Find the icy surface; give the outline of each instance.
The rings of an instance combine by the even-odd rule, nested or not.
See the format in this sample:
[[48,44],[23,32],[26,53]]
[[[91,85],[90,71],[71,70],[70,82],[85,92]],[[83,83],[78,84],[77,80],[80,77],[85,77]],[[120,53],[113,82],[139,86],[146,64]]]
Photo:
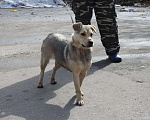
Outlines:
[[0,8],[26,8],[41,7],[50,7],[63,6],[65,5],[63,1],[61,0],[0,0]]

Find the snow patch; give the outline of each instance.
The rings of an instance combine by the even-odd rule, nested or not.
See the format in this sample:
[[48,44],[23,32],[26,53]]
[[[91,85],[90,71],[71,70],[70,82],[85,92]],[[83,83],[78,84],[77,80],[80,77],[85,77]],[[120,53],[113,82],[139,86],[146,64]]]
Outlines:
[[26,8],[41,7],[54,7],[61,6],[65,6],[65,3],[61,0],[0,0],[0,8]]

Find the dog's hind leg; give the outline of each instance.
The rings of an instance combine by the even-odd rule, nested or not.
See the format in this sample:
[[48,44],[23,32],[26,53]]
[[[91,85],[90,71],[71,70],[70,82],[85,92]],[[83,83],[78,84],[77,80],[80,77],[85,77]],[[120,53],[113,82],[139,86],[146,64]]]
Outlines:
[[56,84],[57,83],[55,79],[55,76],[56,72],[60,67],[60,66],[57,62],[56,60],[55,62],[55,66],[54,66],[51,78],[50,83],[52,84]]
[[44,72],[47,65],[49,63],[50,57],[44,56],[42,53],[41,56],[41,65],[40,66],[41,70],[40,74],[40,78],[37,88],[43,88],[43,82]]

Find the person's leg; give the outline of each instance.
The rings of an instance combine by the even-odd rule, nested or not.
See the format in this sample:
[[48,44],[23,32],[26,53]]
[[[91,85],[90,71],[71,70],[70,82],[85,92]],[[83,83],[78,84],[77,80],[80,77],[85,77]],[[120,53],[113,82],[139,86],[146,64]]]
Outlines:
[[92,23],[90,22],[92,17],[93,7],[93,0],[73,0],[72,3],[72,9],[75,15],[75,18],[76,22],[82,22],[82,24],[87,25]]
[[115,62],[121,62],[121,58],[118,56],[117,55],[118,51],[119,52],[120,47],[118,37],[118,29],[116,21],[116,17],[115,6],[113,0],[95,0],[94,8],[95,12],[95,14],[98,26],[101,36],[101,40],[104,47],[105,47],[106,53],[109,56],[110,60],[112,55],[113,58],[117,58],[114,60],[118,60],[116,61],[112,61]]

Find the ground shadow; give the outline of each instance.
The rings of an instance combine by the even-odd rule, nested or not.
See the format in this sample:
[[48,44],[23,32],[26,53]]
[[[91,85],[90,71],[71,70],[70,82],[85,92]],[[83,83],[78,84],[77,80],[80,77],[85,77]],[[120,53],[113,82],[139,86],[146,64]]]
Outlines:
[[[55,97],[56,95],[54,91],[61,88],[62,87],[68,83],[72,82],[72,74],[62,68],[58,70],[57,77],[57,78],[62,79],[64,80],[62,82],[61,79],[57,85],[49,85],[49,79],[52,72],[51,70],[45,73],[45,85],[43,89],[40,89],[36,88],[37,83],[40,76],[36,76],[26,80],[17,83],[1,89],[0,92],[0,98],[1,96],[0,105],[0,118],[9,117],[7,116],[11,115],[24,118],[27,120],[66,120],[69,118],[70,114],[70,110],[75,107],[77,106],[75,104],[74,106],[75,96],[72,97],[63,108],[57,105],[50,104],[46,104],[47,101]],[[88,75],[90,75],[94,73],[94,72],[107,66],[110,64],[110,61],[106,59],[107,60],[103,60],[93,63],[91,68],[88,73]],[[63,74],[61,73],[65,73],[65,75]]]
[[111,60],[107,58],[107,59],[102,60],[92,63],[92,65],[89,71],[88,70],[88,75],[90,75],[94,73],[96,71],[104,68],[108,66],[113,62],[109,61]]
[[[60,80],[59,83],[56,85],[50,85],[49,83],[50,75],[52,72],[53,71],[49,71],[45,73],[45,82],[44,80],[45,85],[43,89],[40,89],[36,88],[37,83],[39,78],[39,76],[36,76],[32,78],[22,81],[4,88],[0,90],[0,118],[2,118],[6,117],[10,115],[17,116],[24,118],[27,120],[67,120],[70,114],[70,110],[74,107],[75,107],[74,103],[75,99],[75,96],[72,97],[65,106],[64,108],[61,107],[57,105],[50,104],[46,104],[47,101],[55,97],[56,95],[54,91],[58,89],[59,89],[65,85],[70,82],[72,82],[72,77],[71,73],[68,72],[63,69],[59,69],[57,76],[64,80],[61,82]],[[61,74],[60,73],[65,72],[67,72],[65,74],[66,76],[64,76]]]
[[111,64],[112,63],[108,57],[107,59],[106,59],[99,61],[93,63],[92,66],[93,67],[97,67],[98,69],[102,69],[107,66]]

